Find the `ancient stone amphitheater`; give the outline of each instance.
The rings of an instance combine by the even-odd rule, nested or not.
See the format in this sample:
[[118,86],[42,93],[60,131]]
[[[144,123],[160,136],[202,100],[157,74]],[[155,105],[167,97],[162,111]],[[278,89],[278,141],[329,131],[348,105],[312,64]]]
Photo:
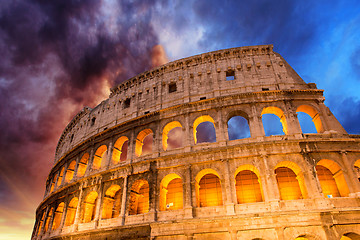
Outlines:
[[[360,136],[348,134],[324,103],[323,90],[317,89],[314,83],[306,84],[279,54],[273,51],[273,45],[262,45],[221,50],[174,61],[136,76],[113,88],[109,97],[93,109],[87,107],[77,114],[64,130],[57,145],[54,164],[46,183],[46,193],[36,212],[36,219],[32,239],[187,239],[305,240],[360,239],[360,186],[358,178],[358,170],[360,166]],[[276,115],[283,131],[282,135],[265,134],[262,115]],[[233,118],[246,119],[240,127],[249,129],[249,135],[234,135],[229,123]],[[312,133],[304,133],[297,116],[303,113],[307,114],[316,131]],[[200,129],[214,132],[215,138],[205,139]]]

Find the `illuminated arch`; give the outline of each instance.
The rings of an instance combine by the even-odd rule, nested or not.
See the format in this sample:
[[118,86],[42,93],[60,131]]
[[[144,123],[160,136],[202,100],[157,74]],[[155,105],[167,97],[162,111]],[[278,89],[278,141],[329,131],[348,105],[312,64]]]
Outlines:
[[55,214],[54,217],[53,221],[52,230],[57,230],[55,229],[59,228],[61,221],[62,216],[64,209],[64,202],[61,202],[58,206],[54,214]]
[[73,224],[74,224],[75,217],[78,203],[78,199],[79,198],[75,197],[73,198],[72,198],[67,208],[66,214],[65,225],[65,226],[69,226]]
[[85,200],[83,206],[83,218],[82,218],[84,223],[90,222],[94,220],[95,216],[96,206],[97,199],[98,197],[98,193],[95,191],[91,191],[85,198]]
[[243,165],[238,168],[235,173],[236,190],[237,200],[239,204],[243,203],[258,202],[262,202],[264,199],[262,187],[258,169],[252,165],[248,164],[249,165]]
[[311,106],[307,105],[302,105],[297,108],[296,112],[302,112],[307,114],[311,117],[316,129],[318,133],[320,133],[324,131],[322,122],[321,121],[320,116],[317,110]]
[[77,175],[79,177],[85,176],[83,175],[85,174],[89,159],[89,155],[88,153],[84,153],[78,164]]
[[340,240],[360,240],[360,235],[356,233],[352,232],[351,232],[344,234],[341,238]]
[[46,219],[44,228],[44,232],[47,232],[48,230],[48,229],[52,215],[53,215],[54,208],[52,207],[48,213]]
[[217,206],[219,206],[223,204],[222,197],[222,190],[221,186],[220,177],[216,171],[212,169],[204,169],[198,173],[195,179],[195,185],[197,204],[198,207]]
[[59,187],[61,185],[64,173],[64,166],[63,166],[58,177],[56,186]]
[[215,123],[213,119],[213,118],[208,115],[204,115],[199,117],[194,121],[193,125],[193,129],[194,141],[196,145],[197,143],[197,128],[199,125],[200,124],[204,122],[210,122],[214,125],[213,126],[215,130]]
[[103,200],[102,219],[106,219],[118,217],[120,213],[121,201],[121,187],[118,185],[113,185],[109,187],[105,193],[104,199]]
[[70,182],[73,178],[76,164],[76,162],[74,159],[69,165],[66,171],[65,177],[65,181],[66,183]]
[[279,117],[280,121],[282,125],[284,134],[287,135],[288,133],[288,127],[287,123],[286,118],[283,111],[279,108],[278,107],[270,106],[271,107],[266,107],[262,110],[261,115],[262,117],[265,114],[273,114]]
[[160,184],[160,211],[171,210],[182,209],[183,207],[183,185],[182,180],[180,176],[174,173],[165,176],[162,180]]
[[171,130],[178,127],[182,128],[182,125],[177,121],[173,121],[165,125],[164,129],[163,127],[162,138],[162,144],[164,151],[166,151],[168,147],[168,135]]
[[128,141],[128,138],[125,136],[120,136],[122,137],[118,138],[114,145],[113,149],[112,158],[112,164],[118,164],[121,160],[121,156],[122,154],[126,154],[127,156],[127,151],[126,149],[126,153],[123,149],[124,144]]
[[[326,159],[322,159],[318,163],[317,162],[316,169],[318,173],[318,178],[324,194],[325,196],[334,194],[335,196],[337,195],[337,191],[338,189],[338,193],[341,197],[345,197],[349,195],[349,189],[345,180],[343,172],[337,163],[331,160]],[[323,168],[319,167],[317,166],[322,166]],[[335,184],[334,186],[334,182],[335,180]]]
[[275,172],[279,190],[281,200],[292,200],[297,199],[308,198],[307,190],[306,190],[304,177],[302,172],[300,168],[296,163],[289,161],[284,161],[277,164],[275,168]]
[[40,219],[37,231],[37,234],[35,235],[39,235],[41,232],[43,223],[45,216],[45,212],[43,212],[42,216],[41,214],[42,217]]
[[56,184],[56,180],[55,176],[52,180],[50,189],[50,193],[53,192],[54,189]]
[[97,149],[95,153],[93,162],[92,167],[94,169],[100,169],[101,167],[102,162],[105,157],[106,160],[106,154],[105,154],[107,151],[107,146],[105,145],[103,145],[101,146]]
[[149,210],[149,185],[147,181],[142,179],[134,182],[131,189],[130,198],[129,215],[133,215],[147,213]]
[[[228,138],[229,140],[233,140],[247,138],[251,137],[249,125],[249,118],[247,114],[245,112],[241,111],[234,111],[229,114],[227,120],[228,134]],[[235,135],[233,131],[235,131],[234,129],[238,130],[238,127],[232,127],[232,126],[237,123],[244,124],[240,130],[241,130],[241,135],[239,136]]]
[[135,152],[136,156],[140,157],[142,153],[143,143],[143,142],[145,138],[146,137],[151,134],[153,134],[153,131],[150,129],[144,129],[146,130],[142,130],[138,135],[136,139]]

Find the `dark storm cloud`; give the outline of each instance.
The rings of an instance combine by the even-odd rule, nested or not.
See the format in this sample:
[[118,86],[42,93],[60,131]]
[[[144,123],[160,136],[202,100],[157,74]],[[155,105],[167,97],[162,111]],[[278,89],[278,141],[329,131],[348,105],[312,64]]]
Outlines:
[[349,134],[359,134],[360,132],[360,126],[359,122],[360,116],[360,100],[357,100],[353,98],[348,97],[341,101],[341,100],[336,102],[335,103],[336,99],[340,99],[338,96],[338,98],[334,97],[329,97],[330,101],[329,105],[334,107],[329,108],[333,111],[333,112],[335,116]]
[[[152,2],[132,1],[104,1],[90,0],[86,1],[40,0],[24,1],[3,1],[0,10],[0,110],[1,114],[0,125],[2,132],[0,136],[1,165],[0,178],[1,193],[0,203],[7,204],[16,199],[21,200],[21,193],[16,188],[28,189],[29,199],[34,196],[40,197],[39,191],[43,191],[45,177],[53,161],[54,151],[58,139],[67,122],[85,105],[93,106],[99,102],[99,96],[105,97],[104,90],[152,67],[151,50],[158,42],[150,23]],[[34,205],[41,199],[36,198]],[[12,186],[16,182],[16,187]]]

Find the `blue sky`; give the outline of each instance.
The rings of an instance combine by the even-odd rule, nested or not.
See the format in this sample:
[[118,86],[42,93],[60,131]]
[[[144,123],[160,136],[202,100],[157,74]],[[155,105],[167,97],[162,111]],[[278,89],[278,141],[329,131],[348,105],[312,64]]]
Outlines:
[[0,99],[0,128],[3,132],[0,136],[0,165],[0,239],[28,239],[31,233],[35,209],[43,197],[46,178],[53,162],[55,148],[62,131],[73,116],[85,106],[94,107],[108,96],[111,87],[152,67],[153,46],[160,44],[164,48],[169,60],[173,60],[215,50],[234,47],[264,44],[273,44],[276,52],[280,53],[305,81],[316,83],[318,88],[325,90],[326,104],[349,133],[359,134],[360,100],[359,96],[360,66],[360,2],[353,0],[339,1],[251,0],[245,1],[185,0],[179,1],[93,0],[79,1],[3,0],[0,9]]

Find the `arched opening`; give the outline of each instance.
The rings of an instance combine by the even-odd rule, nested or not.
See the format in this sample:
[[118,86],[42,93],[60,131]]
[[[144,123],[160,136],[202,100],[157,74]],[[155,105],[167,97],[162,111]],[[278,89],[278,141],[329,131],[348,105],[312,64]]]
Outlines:
[[153,131],[150,129],[144,129],[146,130],[142,130],[138,135],[136,140],[135,153],[137,157],[141,157],[139,156],[144,155],[151,153],[152,152],[153,136]]
[[108,188],[106,192],[103,200],[102,219],[105,219],[114,218],[118,217],[120,213],[121,201],[121,196],[122,194],[121,189],[119,185],[112,185],[112,186]]
[[288,134],[288,129],[287,122],[285,116],[283,112],[280,108],[276,107],[267,107],[262,110],[262,111],[261,115],[265,133],[266,136]]
[[235,175],[237,200],[238,204],[247,203],[258,202],[262,202],[263,200],[263,194],[260,180],[258,171],[254,166],[250,165],[244,165],[237,170]]
[[107,146],[105,145],[101,145],[96,151],[94,157],[92,168],[96,170],[101,168],[103,160],[104,158],[106,161],[107,155]]
[[146,213],[149,211],[149,186],[147,181],[145,180],[137,180],[133,185],[131,190],[130,197],[129,215],[134,215]]
[[48,230],[48,229],[50,222],[51,218],[53,214],[54,209],[52,207],[48,213],[47,217],[46,218],[44,229],[44,232],[47,232]]
[[[324,131],[322,123],[318,111],[314,108],[308,105],[302,105],[297,108],[296,113],[297,111],[298,115],[299,122],[303,133],[320,133]],[[304,114],[300,114],[298,113],[304,113]],[[306,114],[308,116],[303,115]]]
[[215,123],[213,119],[208,115],[204,115],[199,117],[194,121],[193,127],[193,131],[194,139],[195,144],[205,142],[216,142],[216,138]]
[[40,234],[42,229],[43,223],[45,216],[45,212],[43,212],[42,216],[41,214],[42,217],[40,219],[37,231],[37,234],[35,235],[39,235]]
[[62,216],[64,208],[64,202],[63,202],[59,204],[55,212],[54,218],[53,221],[52,230],[57,230],[55,229],[59,228],[61,221]]
[[84,174],[85,174],[89,159],[89,155],[88,153],[84,153],[81,159],[80,160],[78,165],[77,176],[80,177],[84,176]]
[[54,189],[56,184],[56,180],[55,176],[52,180],[51,184],[50,193],[53,192]]
[[331,160],[323,159],[317,163],[316,168],[318,178],[324,195],[329,198],[336,197],[346,197],[349,195],[349,191],[343,172],[337,163]]
[[69,226],[73,224],[74,224],[75,217],[78,203],[78,198],[76,197],[74,197],[70,202],[67,208],[67,210],[65,222],[65,226]]
[[173,149],[178,148],[182,146],[182,140],[183,136],[182,125],[177,121],[173,121],[169,123],[163,128],[162,139],[162,143],[164,151]]
[[116,141],[113,148],[112,159],[112,164],[117,164],[122,161],[126,161],[127,157],[128,142],[128,138],[126,136],[122,136]]
[[243,116],[248,116],[244,113],[241,115],[237,115],[231,116],[227,123],[228,127],[228,134],[229,140],[233,140],[246,138],[250,138],[250,131],[249,127],[248,118]]
[[354,167],[355,173],[359,181],[360,181],[360,159],[359,159],[355,162]]
[[76,162],[74,159],[69,165],[66,171],[65,180],[66,183],[70,182],[73,178],[76,164]]
[[164,177],[160,184],[160,211],[171,210],[182,209],[183,207],[183,185],[181,177],[178,175],[173,173],[168,175]]
[[287,161],[283,161],[278,164],[275,168],[275,172],[279,190],[281,200],[291,200],[307,198],[307,193],[304,180],[304,177],[300,167],[293,162]]
[[96,204],[98,196],[98,193],[95,191],[91,191],[85,198],[85,200],[83,206],[84,211],[83,214],[83,222],[85,223],[93,221],[95,217],[96,209]]
[[356,233],[352,232],[351,232],[344,234],[341,238],[340,240],[360,240],[360,235]]
[[219,176],[216,171],[215,171],[211,169],[205,169],[200,172],[195,179],[195,181],[196,187],[195,185],[197,200],[197,206],[200,207],[219,206],[223,204],[222,197],[222,193],[221,184]]
[[59,187],[61,185],[64,173],[64,168],[63,166],[58,177],[56,186]]
[[310,240],[308,238],[304,237],[298,237],[294,240]]

